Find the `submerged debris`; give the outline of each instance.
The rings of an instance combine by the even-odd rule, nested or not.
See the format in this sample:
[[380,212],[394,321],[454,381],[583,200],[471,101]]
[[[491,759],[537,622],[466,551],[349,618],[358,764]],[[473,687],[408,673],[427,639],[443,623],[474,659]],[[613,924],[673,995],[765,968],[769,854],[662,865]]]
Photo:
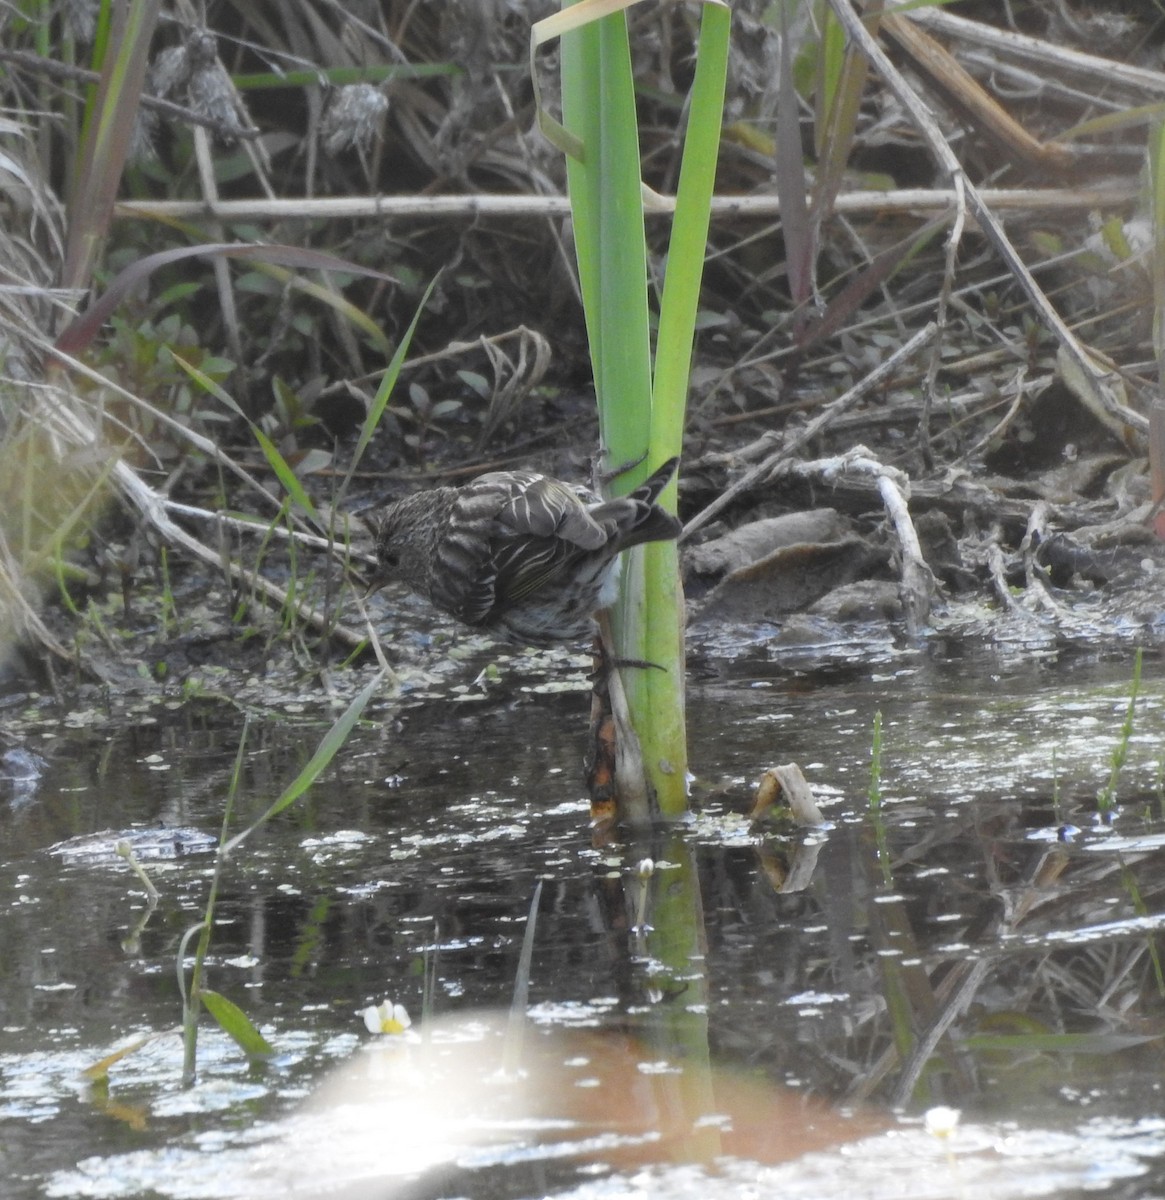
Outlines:
[[191,828],[175,827],[169,828],[159,827],[146,829],[108,830],[74,837],[49,847],[48,852],[57,856],[70,865],[110,863],[125,859],[127,850],[136,858],[142,861],[168,860],[195,854],[211,853],[219,843],[216,837]]

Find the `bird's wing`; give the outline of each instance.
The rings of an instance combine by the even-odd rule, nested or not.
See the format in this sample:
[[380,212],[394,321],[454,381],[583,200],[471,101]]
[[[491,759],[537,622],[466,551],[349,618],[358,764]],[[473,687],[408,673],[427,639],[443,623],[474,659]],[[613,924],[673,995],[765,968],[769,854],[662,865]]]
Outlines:
[[[475,482],[476,486],[463,490],[434,547],[434,567],[430,575],[430,597],[436,605],[469,625],[487,624],[497,602],[497,570],[494,559],[500,529],[499,515],[511,499],[511,488],[503,475],[483,477]],[[479,486],[487,481],[491,486]]]
[[498,512],[498,519],[519,535],[529,535],[534,538],[561,539],[580,549],[593,550],[601,548],[607,541],[608,533],[592,519],[585,504],[570,487],[546,476],[522,474],[523,486],[515,490],[511,500]]
[[[471,491],[459,501],[459,507],[436,551],[446,569],[435,574],[452,583],[433,596],[440,606],[469,625],[489,624],[494,613],[534,593],[558,576],[577,555],[602,548],[611,534],[591,518],[585,504],[569,487],[555,480],[531,472],[502,472],[478,477]],[[467,530],[463,536],[454,531],[461,527]]]
[[496,607],[498,598],[497,578],[493,571],[481,573],[446,604],[446,610],[469,626],[476,626],[487,622]]
[[567,541],[551,537],[529,536],[510,538],[500,544],[492,560],[497,572],[493,584],[495,601],[500,608],[535,593],[561,573],[565,564],[579,553],[578,548]]

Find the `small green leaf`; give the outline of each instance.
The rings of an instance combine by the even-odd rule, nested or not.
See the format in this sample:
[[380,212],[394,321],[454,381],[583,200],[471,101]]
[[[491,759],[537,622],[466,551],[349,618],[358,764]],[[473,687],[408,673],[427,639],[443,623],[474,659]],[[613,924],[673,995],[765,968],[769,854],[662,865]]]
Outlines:
[[161,309],[185,299],[201,290],[201,283],[181,283],[163,291],[157,298],[157,307]]
[[139,1037],[85,1068],[82,1075],[87,1079],[93,1082],[107,1078],[110,1068],[145,1046],[168,1034],[157,1032]]
[[318,526],[322,527],[322,523],[314,505],[304,489],[298,477],[271,440],[256,425],[252,425],[252,430],[269,464],[290,497]]
[[463,404],[461,400],[455,399],[445,399],[434,404],[429,414],[430,419],[437,420],[456,412],[463,408]]
[[250,1058],[269,1058],[275,1053],[274,1049],[240,1008],[231,1001],[217,992],[203,989],[200,993],[201,1001],[219,1025]]
[[464,384],[484,399],[488,399],[492,390],[489,382],[484,375],[478,372],[467,370],[459,370],[456,375]]

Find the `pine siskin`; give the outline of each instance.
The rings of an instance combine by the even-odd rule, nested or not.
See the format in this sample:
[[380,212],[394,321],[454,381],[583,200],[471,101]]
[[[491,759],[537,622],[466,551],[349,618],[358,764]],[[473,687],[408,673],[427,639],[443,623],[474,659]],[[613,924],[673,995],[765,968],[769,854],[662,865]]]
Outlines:
[[627,496],[601,502],[586,490],[537,473],[523,471],[486,473],[461,487],[441,487],[425,491],[362,515],[376,535],[377,566],[368,591],[398,579],[442,610],[470,626],[485,629],[510,642],[536,646],[580,640],[594,632],[593,614],[613,604],[618,588],[618,557],[623,550],[643,543],[677,538],[682,523],[655,503],[679,461],[673,457]]

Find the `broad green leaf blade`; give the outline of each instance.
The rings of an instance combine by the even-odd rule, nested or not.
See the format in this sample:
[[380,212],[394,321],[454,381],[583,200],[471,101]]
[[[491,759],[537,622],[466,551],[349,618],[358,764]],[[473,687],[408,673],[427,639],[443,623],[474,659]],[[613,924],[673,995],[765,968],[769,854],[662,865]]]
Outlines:
[[220,1027],[230,1036],[249,1058],[258,1059],[271,1058],[276,1050],[263,1036],[242,1010],[230,1000],[215,991],[203,989],[199,994],[202,1002]]
[[[599,412],[601,436],[609,467],[618,467],[642,457],[648,450],[651,420],[650,334],[647,297],[646,254],[638,133],[633,79],[625,13],[619,11],[565,35],[562,40],[563,115],[567,128],[583,142],[585,162],[567,159],[576,245]],[[649,471],[647,464],[638,475],[630,473],[616,481],[618,491],[628,491]]]
[[[647,472],[680,451],[695,322],[719,145],[730,16],[724,0],[706,0],[701,10],[701,33],[673,231],[669,246],[654,373],[648,316],[647,259],[635,94],[625,14],[620,10],[565,33],[583,10],[598,11],[596,4],[568,5],[553,29],[562,31],[562,102],[565,125],[582,149],[567,160],[576,249],[599,408],[602,447],[609,468],[644,460],[643,467],[616,480],[616,490],[627,491]],[[667,817],[685,812],[687,759],[683,711],[683,617],[675,545],[651,545],[627,555],[620,599],[610,615],[616,656],[652,665],[619,672],[645,769],[637,780],[621,767],[620,794],[624,817],[638,824],[652,819],[651,794]],[[664,501],[675,505],[675,492],[669,487]],[[636,761],[634,749],[628,750],[625,763]]]
[[[731,18],[728,7],[714,1],[703,6],[688,120],[660,308],[652,395],[650,453],[652,463],[681,454],[695,328],[720,142]],[[664,668],[632,671],[626,685],[633,712],[646,714],[646,720],[635,719],[645,762],[652,777],[661,814],[675,819],[687,811],[687,766],[684,693],[684,609],[675,542],[645,545],[637,556],[642,562],[642,582],[633,574],[628,578],[622,615],[627,620],[627,606],[636,605],[642,632],[634,653],[623,648],[620,652]],[[675,512],[675,483],[671,483],[660,499]],[[632,594],[637,583],[642,587],[642,596]]]

